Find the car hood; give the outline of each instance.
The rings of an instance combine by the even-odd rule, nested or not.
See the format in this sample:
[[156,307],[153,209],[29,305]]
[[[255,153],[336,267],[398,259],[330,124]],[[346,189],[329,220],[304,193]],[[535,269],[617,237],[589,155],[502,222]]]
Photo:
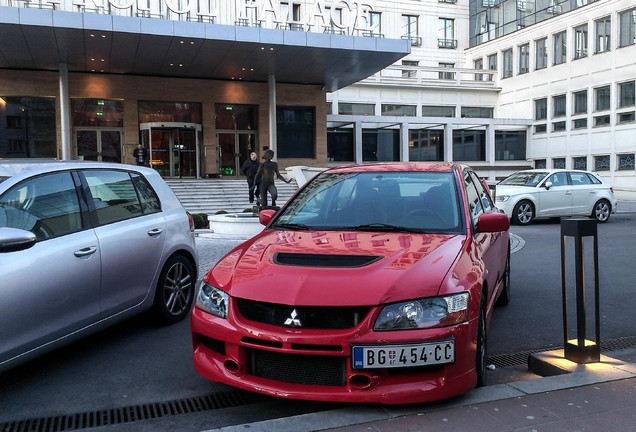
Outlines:
[[374,305],[434,295],[438,293],[442,282],[456,259],[466,239],[464,235],[352,232],[265,231],[237,247],[221,259],[206,276],[207,281],[236,297],[258,301],[292,305],[339,306]]

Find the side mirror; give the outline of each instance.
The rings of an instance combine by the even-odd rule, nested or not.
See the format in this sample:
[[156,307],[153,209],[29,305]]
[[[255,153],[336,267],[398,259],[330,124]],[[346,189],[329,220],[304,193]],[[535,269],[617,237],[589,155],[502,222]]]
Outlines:
[[14,228],[4,227],[0,227],[0,253],[12,252],[24,250],[31,248],[36,242],[36,236],[32,232]]
[[259,213],[259,221],[262,225],[266,226],[269,225],[269,224],[276,213],[276,210],[267,209],[265,210],[261,210]]
[[548,181],[544,183],[544,188],[545,186],[546,190],[549,190],[553,185],[553,183],[549,181]]
[[510,221],[505,213],[493,212],[483,213],[479,216],[476,228],[477,232],[496,232],[507,231],[510,226]]

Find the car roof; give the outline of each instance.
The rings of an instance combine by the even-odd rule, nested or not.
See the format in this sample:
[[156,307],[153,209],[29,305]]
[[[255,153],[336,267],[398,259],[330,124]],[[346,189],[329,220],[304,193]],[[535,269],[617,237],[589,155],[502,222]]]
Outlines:
[[144,167],[134,166],[116,163],[89,161],[54,160],[44,159],[38,160],[30,159],[0,159],[0,177],[27,176],[54,171],[74,169],[99,168],[122,169],[132,169],[140,171],[145,171]]
[[423,171],[446,172],[450,172],[459,164],[444,162],[387,162],[383,163],[361,164],[356,164],[341,166],[329,169],[325,172],[334,173],[359,172],[396,171]]

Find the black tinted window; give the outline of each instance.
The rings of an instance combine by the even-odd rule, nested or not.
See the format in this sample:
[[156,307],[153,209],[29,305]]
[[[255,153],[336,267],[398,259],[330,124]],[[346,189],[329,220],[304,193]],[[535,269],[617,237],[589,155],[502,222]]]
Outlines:
[[85,171],[84,174],[90,190],[94,207],[93,212],[93,224],[102,225],[119,221],[142,215],[143,213],[134,185],[130,176],[127,172],[119,171],[96,170],[94,171]]
[[79,203],[73,180],[70,173],[66,172],[40,176],[23,182],[13,187],[0,198],[0,226],[23,229],[33,232],[39,240],[59,236],[81,230],[82,226]]
[[136,174],[132,174],[133,182],[138,192],[141,203],[142,210],[144,214],[153,213],[157,212],[161,210],[160,202],[155,192],[149,183],[145,178],[140,175]]

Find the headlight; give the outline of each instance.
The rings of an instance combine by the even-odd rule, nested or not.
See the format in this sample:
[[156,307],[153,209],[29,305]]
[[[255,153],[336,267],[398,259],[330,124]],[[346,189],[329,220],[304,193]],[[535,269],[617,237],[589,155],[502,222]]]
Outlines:
[[510,196],[508,195],[496,195],[495,200],[497,202],[505,202],[509,200]]
[[384,307],[376,321],[374,326],[374,330],[379,331],[443,327],[460,323],[466,320],[468,309],[468,293],[460,293],[460,294],[445,296],[427,298],[392,304]]
[[196,307],[209,313],[223,318],[227,318],[228,301],[229,297],[227,293],[203,281],[202,280],[198,293],[196,301]]

